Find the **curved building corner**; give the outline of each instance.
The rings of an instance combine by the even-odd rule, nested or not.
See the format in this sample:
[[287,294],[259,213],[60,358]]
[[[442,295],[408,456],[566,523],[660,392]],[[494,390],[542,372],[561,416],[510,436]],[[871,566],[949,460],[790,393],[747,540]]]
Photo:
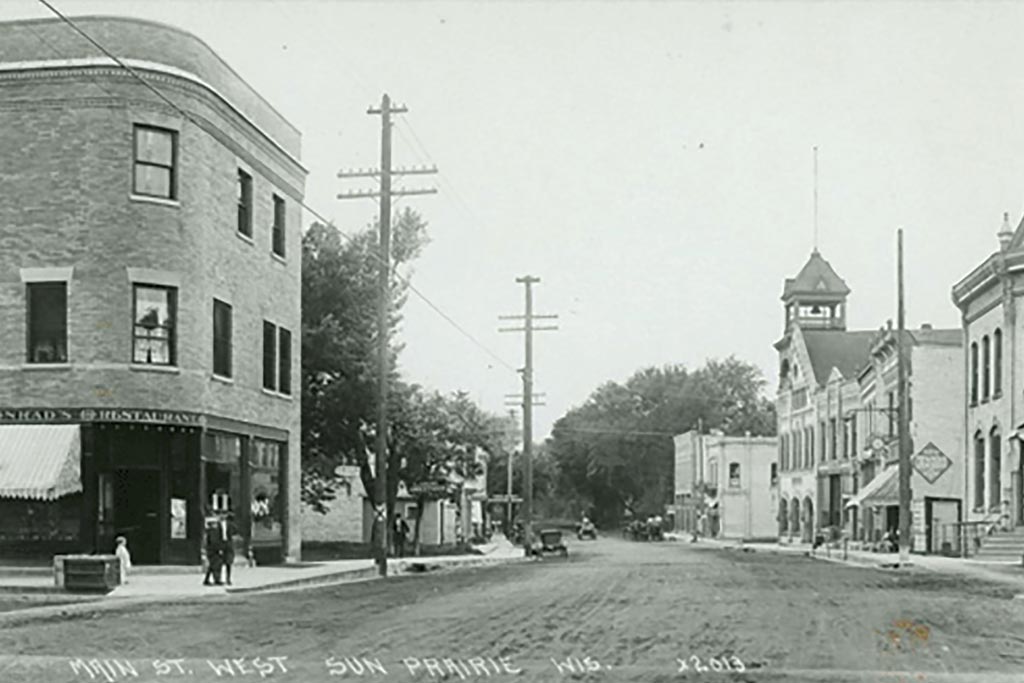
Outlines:
[[300,134],[202,41],[176,28],[132,19],[89,17],[74,21],[131,67],[126,69],[103,57],[61,21],[0,22],[0,171],[6,189],[0,197],[0,525],[0,549],[7,553],[113,552],[115,537],[126,536],[135,563],[199,564],[206,518],[231,511],[239,530],[238,548],[264,563],[299,558],[301,209],[306,173],[300,161]]

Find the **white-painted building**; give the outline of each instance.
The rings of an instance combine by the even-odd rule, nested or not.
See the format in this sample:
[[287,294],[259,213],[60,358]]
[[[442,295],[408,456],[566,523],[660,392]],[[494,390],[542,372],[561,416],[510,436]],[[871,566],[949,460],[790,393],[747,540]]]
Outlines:
[[713,535],[727,539],[759,540],[776,539],[778,535],[772,491],[778,441],[776,437],[730,436],[712,434],[699,437],[708,494],[707,506]]

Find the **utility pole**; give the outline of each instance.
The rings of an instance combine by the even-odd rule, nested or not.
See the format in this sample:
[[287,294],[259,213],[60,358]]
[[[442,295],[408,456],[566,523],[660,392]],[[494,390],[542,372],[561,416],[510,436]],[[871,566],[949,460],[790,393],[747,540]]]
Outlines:
[[392,128],[391,115],[409,111],[403,106],[393,106],[390,98],[385,92],[379,108],[369,107],[367,114],[381,115],[381,163],[379,169],[362,169],[338,172],[338,178],[379,177],[380,187],[378,191],[351,191],[337,195],[339,199],[364,198],[379,198],[379,291],[377,316],[378,332],[378,413],[376,438],[374,504],[376,540],[374,554],[380,576],[387,576],[388,537],[387,500],[387,460],[388,412],[387,407],[390,369],[389,356],[389,340],[390,280],[391,276],[390,259],[391,201],[392,196],[436,193],[436,189],[392,190],[392,175],[437,173],[435,168],[393,169],[391,165],[392,149]]
[[499,316],[499,319],[515,319],[524,321],[523,328],[501,328],[502,332],[525,331],[525,366],[521,372],[523,383],[523,444],[524,480],[524,550],[527,557],[531,554],[532,546],[533,498],[532,445],[532,409],[534,404],[533,383],[533,332],[544,331],[558,330],[557,326],[534,327],[534,319],[556,319],[558,315],[537,315],[533,313],[532,292],[532,285],[540,282],[540,278],[530,276],[516,277],[516,282],[525,285],[525,314],[521,316]]
[[899,459],[898,464],[899,498],[899,560],[901,565],[908,562],[911,542],[911,520],[910,453],[908,416],[907,375],[904,338],[905,330],[905,316],[903,258],[903,231],[901,227],[897,232],[898,242],[898,301],[897,324],[898,420]]
[[506,528],[506,537],[510,537],[513,517],[513,502],[512,498],[513,494],[514,440],[514,433],[517,423],[515,412],[510,409],[509,413],[513,434],[509,444],[507,468],[507,494],[508,498],[507,503]]

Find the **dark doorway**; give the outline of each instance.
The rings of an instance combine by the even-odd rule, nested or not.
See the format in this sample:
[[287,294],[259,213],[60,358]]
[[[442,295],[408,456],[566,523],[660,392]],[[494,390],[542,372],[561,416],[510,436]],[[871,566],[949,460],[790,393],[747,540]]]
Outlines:
[[829,494],[829,502],[828,525],[834,527],[840,527],[842,518],[842,492],[841,479],[840,475],[830,475],[828,480]]
[[115,535],[126,536],[133,563],[138,564],[157,564],[161,561],[160,554],[161,531],[160,526],[160,472],[152,470],[118,470],[114,472],[113,487],[113,508]]

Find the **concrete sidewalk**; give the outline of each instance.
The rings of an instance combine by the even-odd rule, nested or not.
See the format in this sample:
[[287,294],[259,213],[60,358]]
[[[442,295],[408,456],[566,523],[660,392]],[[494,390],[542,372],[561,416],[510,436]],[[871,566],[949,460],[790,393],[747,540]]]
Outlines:
[[[878,553],[861,550],[847,550],[821,547],[814,551],[809,543],[783,543],[745,542],[734,540],[711,539],[702,537],[693,545],[708,546],[723,549],[803,555],[814,559],[842,564],[880,569],[894,569],[900,566],[898,553]],[[906,568],[962,575],[1003,583],[1012,583],[1024,587],[1024,570],[1018,562],[987,563],[969,559],[930,555],[912,554]],[[667,537],[689,543],[690,535],[671,533]]]
[[[128,583],[97,599],[104,601],[177,598],[198,598],[208,596],[276,591],[373,579],[378,576],[378,570],[372,558],[250,567],[237,562],[233,568],[231,586],[203,586],[203,573],[200,567],[160,566],[140,567],[130,573]],[[388,562],[388,575],[414,574],[460,567],[481,566],[518,561],[524,552],[505,541],[475,548],[478,554],[426,557],[391,558]],[[20,593],[47,594],[51,596],[70,595],[66,590],[55,586],[52,570],[41,567],[20,571],[16,568],[0,569],[0,593]]]

